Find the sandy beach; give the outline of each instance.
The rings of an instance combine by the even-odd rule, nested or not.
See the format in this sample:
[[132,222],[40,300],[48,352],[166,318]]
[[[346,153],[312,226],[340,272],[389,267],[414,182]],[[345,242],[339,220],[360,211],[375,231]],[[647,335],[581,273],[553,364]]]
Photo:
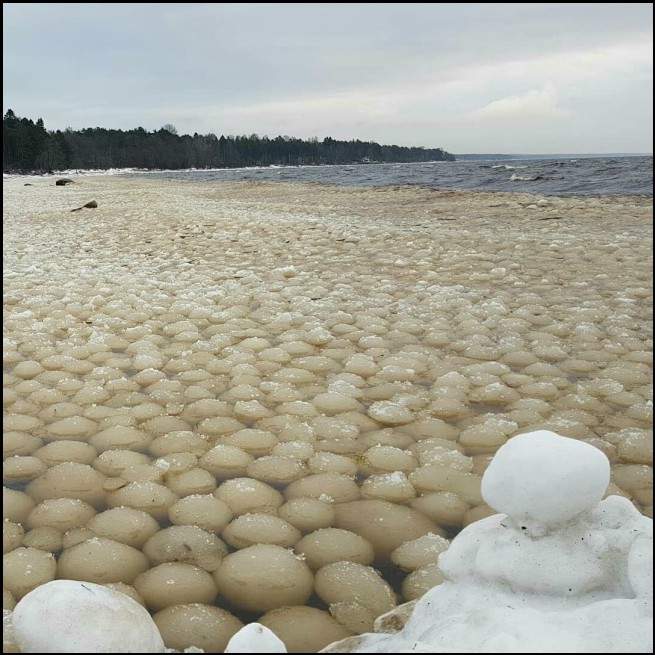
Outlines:
[[[58,495],[55,468],[72,459],[103,478],[82,485],[79,497],[97,510],[125,505],[148,511],[164,529],[177,499],[212,493],[231,478],[246,476],[274,488],[286,500],[311,497],[335,506],[373,499],[416,513],[433,527],[402,537],[392,520],[389,536],[367,533],[350,512],[329,524],[365,536],[375,550],[375,563],[404,602],[418,597],[436,582],[406,567],[390,575],[394,551],[407,540],[434,533],[450,539],[466,524],[492,513],[479,496],[480,478],[495,451],[514,435],[543,427],[601,448],[612,463],[611,493],[628,496],[644,514],[652,515],[652,197],[548,198],[523,194],[438,191],[416,187],[350,188],[312,184],[254,183],[198,183],[140,178],[78,177],[73,185],[54,187],[54,178],[13,178],[3,181],[5,484],[12,488],[10,521],[22,524],[35,505]],[[125,494],[126,485],[148,482],[174,494],[161,515]],[[132,450],[141,457],[112,470],[102,454],[115,449]],[[246,620],[264,614],[264,605],[238,609],[238,599],[228,596],[224,605]],[[235,448],[210,465],[201,458],[218,444]],[[258,538],[233,534],[227,533],[231,551]],[[170,458],[179,452],[191,454],[188,465]],[[72,442],[85,444],[68,457],[64,449]],[[94,199],[98,208],[69,212]],[[58,554],[62,543],[40,547]],[[62,452],[38,454],[58,443]],[[195,472],[183,480],[171,473]]]

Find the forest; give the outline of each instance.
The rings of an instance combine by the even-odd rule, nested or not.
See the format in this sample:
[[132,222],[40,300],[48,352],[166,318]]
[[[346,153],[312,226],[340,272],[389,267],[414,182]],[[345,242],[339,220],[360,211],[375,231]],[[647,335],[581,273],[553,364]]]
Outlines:
[[156,131],[148,131],[141,127],[129,130],[95,128],[55,130],[47,130],[42,119],[34,120],[18,116],[9,108],[3,118],[3,171],[9,173],[43,172],[73,169],[99,169],[122,168],[157,169],[218,168],[277,165],[308,165],[395,162],[416,162],[454,160],[454,156],[440,148],[405,147],[358,140],[344,141],[330,138],[305,140],[287,136],[268,137],[255,134],[240,136],[207,134],[179,135],[173,125],[168,124]]

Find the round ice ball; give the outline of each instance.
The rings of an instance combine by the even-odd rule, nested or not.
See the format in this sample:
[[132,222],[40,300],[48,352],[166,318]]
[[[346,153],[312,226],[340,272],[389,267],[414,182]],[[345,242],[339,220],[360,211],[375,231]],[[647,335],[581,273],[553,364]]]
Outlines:
[[277,545],[257,544],[232,553],[225,557],[221,565],[214,575],[220,593],[235,607],[252,612],[263,612],[285,606],[305,604],[313,591],[313,574],[305,562],[288,550]]
[[145,602],[147,607],[155,611],[161,610],[172,605],[197,603],[212,604],[217,594],[217,589],[213,578],[208,572],[196,566],[187,563],[177,562],[165,562],[140,574],[134,581],[134,587]]
[[243,627],[243,623],[227,611],[217,607],[200,603],[193,603],[170,606],[156,613],[153,618],[162,635],[167,647],[181,650],[193,646],[209,653],[219,653],[223,651],[231,637]]
[[146,609],[124,594],[93,583],[67,580],[56,580],[38,587],[25,596],[17,605],[12,618],[17,642],[22,652],[114,653],[121,652],[161,653],[164,649],[164,643],[155,624]]
[[136,577],[148,569],[148,559],[140,550],[114,540],[102,537],[93,537],[71,547],[65,549],[59,557],[58,566],[58,573],[60,577],[76,580],[93,581],[99,584],[114,582],[132,583]]
[[18,547],[3,556],[3,585],[17,599],[21,598],[37,587],[54,579],[56,575],[57,565],[55,558],[52,553],[30,547]]
[[310,653],[319,651],[330,644],[350,636],[352,633],[339,623],[326,611],[312,607],[300,606],[292,606],[269,611],[259,619],[260,624],[272,630],[284,643],[289,652]]
[[518,525],[529,528],[536,525],[553,526],[567,521],[581,513],[592,508],[602,499],[610,479],[610,467],[608,458],[598,449],[584,442],[561,436],[553,432],[542,430],[515,436],[499,449],[484,474],[482,481],[482,494],[486,502],[497,511],[508,514]]

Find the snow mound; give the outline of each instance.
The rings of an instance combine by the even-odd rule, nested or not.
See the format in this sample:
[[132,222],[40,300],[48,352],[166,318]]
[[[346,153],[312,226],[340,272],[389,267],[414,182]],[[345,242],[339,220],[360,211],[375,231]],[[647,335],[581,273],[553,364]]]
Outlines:
[[652,652],[652,520],[640,514],[627,499],[614,495],[600,501],[609,482],[609,467],[604,454],[589,445],[545,430],[516,436],[499,449],[483,477],[482,490],[487,504],[506,513],[494,515],[467,526],[438,559],[445,581],[421,597],[403,628],[394,634],[367,634],[332,644],[322,652]]

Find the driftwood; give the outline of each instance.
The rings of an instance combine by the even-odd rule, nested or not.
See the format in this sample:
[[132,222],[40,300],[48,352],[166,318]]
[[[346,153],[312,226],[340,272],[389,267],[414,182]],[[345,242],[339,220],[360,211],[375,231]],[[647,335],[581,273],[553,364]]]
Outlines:
[[57,180],[56,179],[55,185],[58,186],[64,186],[67,184],[74,183],[73,179],[67,178],[62,178]]

